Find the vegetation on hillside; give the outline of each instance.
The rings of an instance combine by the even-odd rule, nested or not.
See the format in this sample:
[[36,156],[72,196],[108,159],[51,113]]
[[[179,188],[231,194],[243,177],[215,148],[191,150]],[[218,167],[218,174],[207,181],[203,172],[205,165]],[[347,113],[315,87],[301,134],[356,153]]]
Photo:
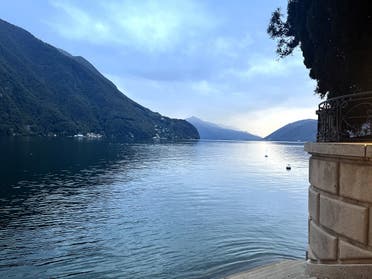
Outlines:
[[84,134],[91,132],[127,140],[138,140],[156,138],[179,139],[191,139],[199,137],[197,130],[190,124],[183,120],[177,120],[164,117],[134,102],[119,91],[116,86],[102,75],[87,61],[81,57],[75,57],[39,40],[26,31],[4,21],[0,20],[0,135],[57,135],[68,136],[80,133]]
[[306,119],[304,120],[300,120],[286,125],[280,128],[273,132],[269,135],[265,137],[265,140],[278,141],[294,141],[311,142],[316,141],[317,129],[317,120],[311,119]]

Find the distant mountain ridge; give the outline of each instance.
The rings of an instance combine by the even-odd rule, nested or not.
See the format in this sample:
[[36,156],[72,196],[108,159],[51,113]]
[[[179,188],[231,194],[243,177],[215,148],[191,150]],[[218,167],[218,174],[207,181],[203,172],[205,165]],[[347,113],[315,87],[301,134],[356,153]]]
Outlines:
[[275,131],[269,135],[264,138],[265,140],[278,141],[312,141],[312,142],[316,141],[317,127],[317,120],[311,119],[306,119],[304,120],[300,120],[286,125]]
[[156,138],[175,139],[196,139],[200,137],[195,127],[185,120],[171,119],[154,112],[140,105],[127,97],[118,90],[115,85],[101,74],[95,67],[82,57],[72,55],[41,41],[28,32],[20,28],[0,19],[0,135],[52,135],[69,136],[79,133],[95,133],[131,141]]
[[195,126],[199,133],[200,139],[221,140],[261,140],[262,138],[258,136],[243,131],[239,131],[222,127],[216,124],[205,121],[193,116],[185,120]]

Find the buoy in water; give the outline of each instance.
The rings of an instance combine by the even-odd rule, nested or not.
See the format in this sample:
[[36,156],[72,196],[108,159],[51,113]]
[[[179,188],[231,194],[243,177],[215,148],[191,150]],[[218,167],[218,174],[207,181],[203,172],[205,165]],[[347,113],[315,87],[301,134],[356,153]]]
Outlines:
[[291,170],[291,166],[292,165],[288,164],[287,163],[286,170]]

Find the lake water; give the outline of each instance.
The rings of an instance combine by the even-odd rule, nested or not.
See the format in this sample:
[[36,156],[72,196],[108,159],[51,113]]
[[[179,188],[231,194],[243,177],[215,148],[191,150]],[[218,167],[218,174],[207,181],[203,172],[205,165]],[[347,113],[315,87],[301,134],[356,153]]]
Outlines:
[[[303,150],[303,145],[292,143],[205,141],[162,144],[129,144],[67,139],[15,139],[0,139],[0,278],[220,278],[224,275],[283,258],[304,258],[307,239],[307,218],[308,156]],[[287,162],[291,164],[292,170],[286,171]]]

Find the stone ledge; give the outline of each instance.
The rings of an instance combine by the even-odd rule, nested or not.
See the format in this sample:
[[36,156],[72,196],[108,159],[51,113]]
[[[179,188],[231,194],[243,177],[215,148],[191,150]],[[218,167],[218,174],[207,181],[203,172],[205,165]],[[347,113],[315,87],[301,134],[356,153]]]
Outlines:
[[352,157],[367,158],[372,158],[372,143],[317,143],[309,142],[305,144],[304,148],[308,153],[315,154],[325,155],[342,156]]
[[372,264],[314,264],[307,260],[306,267],[306,271],[309,276],[313,276],[319,279],[372,279]]
[[[228,276],[227,276],[222,279],[310,279],[305,273],[306,262],[302,260],[282,260],[282,261],[274,263],[264,266],[253,269]],[[315,279],[317,278],[310,278]]]

